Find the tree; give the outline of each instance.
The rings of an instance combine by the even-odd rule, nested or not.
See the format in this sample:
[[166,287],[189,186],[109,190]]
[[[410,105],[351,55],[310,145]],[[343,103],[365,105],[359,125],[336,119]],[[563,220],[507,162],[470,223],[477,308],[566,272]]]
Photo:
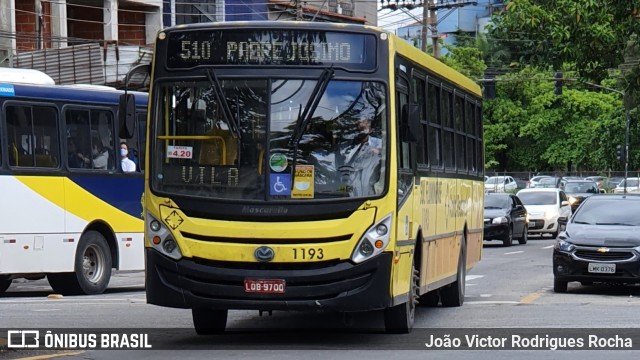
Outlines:
[[554,94],[553,71],[531,67],[527,67],[520,72],[502,77],[501,81],[497,83],[497,99],[484,102],[485,153],[486,166],[501,171],[532,170],[570,170],[572,165],[581,170],[598,170],[621,167],[615,160],[614,147],[624,135],[624,113],[620,96],[615,93],[589,91],[579,86],[565,88],[561,97]]
[[579,77],[598,83],[607,77],[607,70],[624,63],[624,51],[632,34],[640,34],[640,22],[635,16],[640,6],[640,1],[636,0],[624,1],[612,0],[507,0],[506,11],[496,14],[492,18],[493,25],[489,28],[490,36],[510,49],[514,57],[512,60],[531,65],[550,66],[559,70],[564,63],[574,63]]

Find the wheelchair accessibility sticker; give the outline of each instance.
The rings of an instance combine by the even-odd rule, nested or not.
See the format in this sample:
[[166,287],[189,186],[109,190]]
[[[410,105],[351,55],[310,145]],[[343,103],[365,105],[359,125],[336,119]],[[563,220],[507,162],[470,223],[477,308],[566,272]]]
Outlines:
[[270,196],[279,196],[283,195],[288,196],[291,194],[291,174],[276,173],[278,174],[270,174]]

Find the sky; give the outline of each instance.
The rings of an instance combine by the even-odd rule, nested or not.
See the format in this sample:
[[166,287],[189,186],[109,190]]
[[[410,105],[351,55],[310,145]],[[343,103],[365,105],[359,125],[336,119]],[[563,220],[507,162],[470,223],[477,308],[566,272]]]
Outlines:
[[[381,9],[381,5],[378,1],[378,26],[382,28],[391,32],[395,32],[397,28],[414,23],[422,18],[423,14],[423,7],[418,7],[409,11],[398,10],[392,11],[388,9]],[[409,15],[413,13],[413,17]]]

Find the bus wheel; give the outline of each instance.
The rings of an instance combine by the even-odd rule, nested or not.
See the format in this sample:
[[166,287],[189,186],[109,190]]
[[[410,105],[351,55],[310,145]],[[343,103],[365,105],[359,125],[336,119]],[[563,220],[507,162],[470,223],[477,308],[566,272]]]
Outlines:
[[442,305],[445,307],[457,307],[462,305],[464,301],[466,273],[466,258],[465,239],[463,238],[461,242],[462,245],[459,257],[456,281],[440,290],[440,294]]
[[224,333],[226,326],[228,314],[228,310],[198,308],[194,308],[192,311],[193,322],[195,330],[198,335],[212,335]]
[[0,279],[0,294],[3,294],[10,286],[12,282],[12,279]]
[[104,237],[98,231],[87,231],[80,239],[76,253],[74,266],[75,271],[71,273],[48,274],[48,278],[49,282],[54,291],[64,294],[84,294],[91,295],[103,293],[107,287],[110,280],[112,267],[112,262],[110,250]]
[[412,277],[409,292],[409,298],[407,302],[385,309],[384,312],[385,328],[388,333],[409,333],[413,327],[415,316],[415,310],[418,298],[419,284],[419,271],[414,267],[412,267]]

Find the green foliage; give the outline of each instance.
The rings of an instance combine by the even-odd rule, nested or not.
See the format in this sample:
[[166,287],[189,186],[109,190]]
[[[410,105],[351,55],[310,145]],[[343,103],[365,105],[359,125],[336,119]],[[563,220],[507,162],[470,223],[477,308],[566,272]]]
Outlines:
[[504,76],[497,84],[497,99],[485,102],[484,110],[485,148],[486,167],[500,171],[513,170],[542,171],[567,170],[574,166],[582,170],[617,169],[619,165],[614,156],[614,147],[624,138],[625,124],[621,98],[619,94],[579,89],[565,88],[562,96],[556,96],[553,92],[553,71],[527,67],[518,73]]
[[555,69],[560,69],[564,63],[575,63],[577,73],[581,77],[597,83],[606,78],[608,69],[614,68],[625,61],[623,54],[631,35],[640,33],[640,22],[632,14],[634,9],[640,8],[640,1],[600,0],[507,0],[506,11],[494,15],[490,32],[491,38],[509,49],[514,56],[513,60],[524,64],[550,66]]
[[455,69],[468,77],[476,79],[484,77],[482,76],[487,67],[482,59],[482,53],[479,48],[467,47],[453,47],[448,45],[444,45],[449,52],[442,57],[441,61]]

